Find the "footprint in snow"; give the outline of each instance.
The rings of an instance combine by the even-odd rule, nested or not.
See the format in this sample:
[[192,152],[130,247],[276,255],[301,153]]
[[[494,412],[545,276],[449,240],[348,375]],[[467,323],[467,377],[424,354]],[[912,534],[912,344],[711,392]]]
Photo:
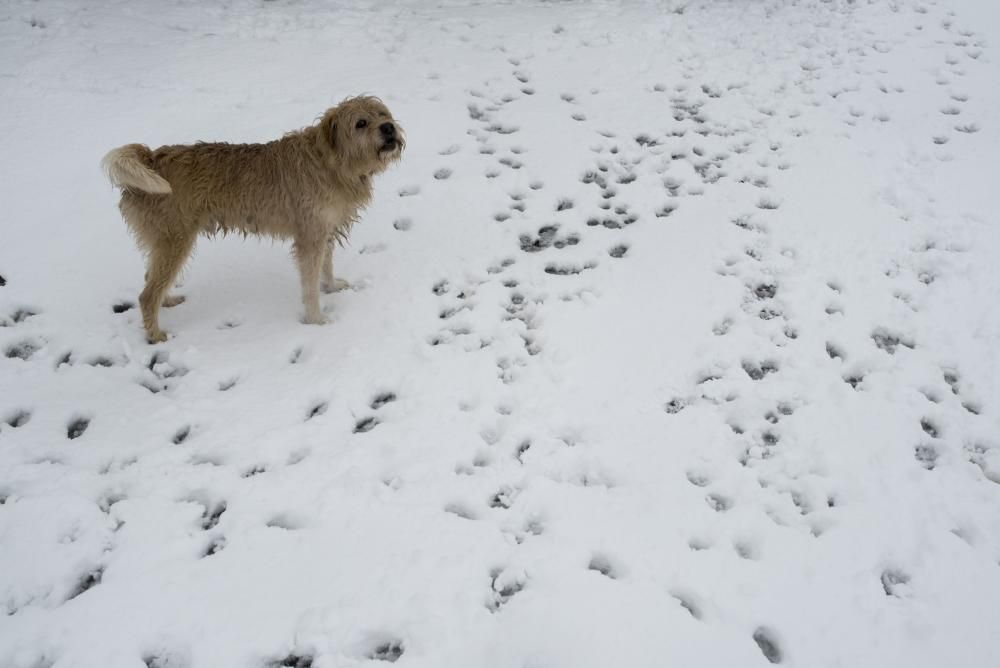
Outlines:
[[373,661],[394,662],[398,661],[405,654],[405,647],[402,641],[397,639],[390,639],[392,640],[381,641],[368,653],[367,658]]
[[192,429],[190,425],[185,425],[176,431],[174,435],[172,436],[171,441],[174,445],[181,445],[188,439],[191,433]]
[[588,569],[596,572],[610,579],[616,580],[622,576],[621,568],[612,562],[608,556],[603,554],[594,554],[588,565]]
[[39,311],[35,309],[27,307],[21,307],[14,310],[7,319],[0,320],[0,327],[21,323],[34,316],[38,315]]
[[40,341],[31,339],[26,339],[7,346],[5,352],[5,356],[9,359],[19,359],[23,361],[27,361],[44,346]]
[[373,416],[368,416],[357,421],[353,429],[353,433],[365,433],[370,431],[376,427],[379,423],[378,419]]
[[103,577],[104,569],[102,565],[87,572],[81,576],[77,583],[67,596],[66,601],[72,600],[78,597],[97,586],[101,583]]
[[778,664],[782,662],[783,656],[774,634],[771,630],[765,627],[759,627],[754,633],[752,637],[754,641],[767,660],[773,664]]
[[914,448],[914,457],[921,466],[927,470],[935,470],[939,455],[936,447],[932,445],[919,445]]
[[313,418],[324,414],[328,406],[328,402],[318,402],[309,409],[306,414],[306,419],[307,421]]
[[267,668],[312,668],[314,660],[312,654],[293,652],[282,658],[271,662],[267,664]]
[[5,418],[4,423],[13,428],[19,428],[27,424],[31,417],[31,412],[27,410],[16,410]]
[[76,417],[67,424],[67,439],[74,440],[82,436],[90,424],[90,418],[86,417]]
[[393,392],[383,392],[376,395],[371,401],[370,406],[371,410],[376,410],[380,409],[386,405],[397,400],[397,395]]

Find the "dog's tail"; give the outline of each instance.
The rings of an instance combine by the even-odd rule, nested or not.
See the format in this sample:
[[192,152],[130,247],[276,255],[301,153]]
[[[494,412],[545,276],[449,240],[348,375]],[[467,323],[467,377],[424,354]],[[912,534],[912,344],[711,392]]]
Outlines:
[[170,184],[161,176],[154,171],[151,166],[151,152],[147,146],[140,144],[130,144],[112,150],[105,155],[101,162],[103,168],[113,185],[120,188],[130,188],[153,194],[168,194],[172,192]]

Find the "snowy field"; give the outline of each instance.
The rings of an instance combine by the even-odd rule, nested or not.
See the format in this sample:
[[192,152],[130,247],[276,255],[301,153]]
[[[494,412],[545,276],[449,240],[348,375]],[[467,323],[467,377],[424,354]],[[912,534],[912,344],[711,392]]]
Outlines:
[[[0,667],[5,668],[332,668],[388,665],[431,668],[898,667],[1000,667],[1000,11],[991,0],[699,0],[559,2],[49,1],[11,0],[0,9],[0,276]],[[375,198],[336,264],[354,289],[322,298],[330,325],[303,326],[297,274],[286,244],[236,238],[202,240],[183,277],[184,304],[160,314],[169,342],[147,346],[135,305],[144,269],[98,162],[106,150],[128,142],[263,141],[308,124],[343,97],[364,92],[380,95],[409,133],[403,161],[377,180]]]

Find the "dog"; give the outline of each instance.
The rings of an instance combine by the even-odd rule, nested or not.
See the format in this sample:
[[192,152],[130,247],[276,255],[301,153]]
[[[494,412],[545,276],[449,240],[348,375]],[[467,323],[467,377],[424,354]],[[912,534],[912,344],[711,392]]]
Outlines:
[[322,324],[327,322],[320,308],[319,291],[332,292],[349,287],[347,282],[333,277],[332,246],[345,240],[360,211],[372,200],[372,178],[400,159],[406,142],[403,131],[381,99],[369,96],[350,97],[324,113],[318,123],[264,144],[202,143],[164,146],[153,150],[142,144],[129,144],[110,151],[101,162],[112,184],[121,189],[120,212],[147,260],[145,284],[138,300],[148,343],[164,342],[168,335],[159,327],[158,309],[182,303],[184,296],[167,294],[192,250],[198,235],[237,233],[291,240],[300,275],[305,324]]

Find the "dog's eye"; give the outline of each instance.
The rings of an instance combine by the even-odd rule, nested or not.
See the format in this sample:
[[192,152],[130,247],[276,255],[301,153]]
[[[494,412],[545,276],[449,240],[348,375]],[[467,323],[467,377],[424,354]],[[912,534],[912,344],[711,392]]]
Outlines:
[[368,123],[366,119],[362,119],[357,121],[356,126],[357,129],[361,129],[366,127]]

